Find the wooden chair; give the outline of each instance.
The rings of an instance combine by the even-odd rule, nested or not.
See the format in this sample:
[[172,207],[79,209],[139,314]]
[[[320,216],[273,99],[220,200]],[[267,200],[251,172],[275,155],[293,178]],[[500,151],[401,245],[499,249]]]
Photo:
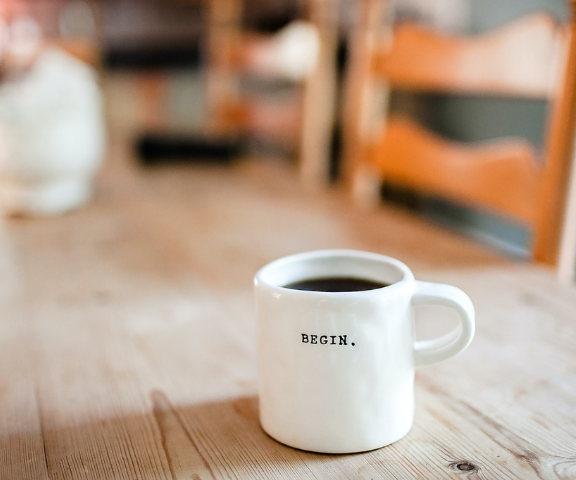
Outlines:
[[[533,229],[533,258],[546,263],[557,264],[574,130],[576,79],[576,18],[567,25],[559,25],[543,12],[526,16],[486,34],[465,38],[443,35],[414,24],[402,24],[391,29],[382,26],[381,1],[365,0],[360,2],[361,14],[353,40],[352,59],[347,79],[345,158],[346,176],[357,200],[367,202],[376,200],[382,180],[406,186],[430,195],[489,210],[507,218],[519,221]],[[527,140],[511,138],[472,144],[462,144],[441,138],[408,119],[390,115],[386,118],[374,111],[374,105],[381,105],[390,87],[409,91],[542,99],[550,101],[544,158],[539,159],[536,150]]]
[[576,150],[573,150],[571,171],[564,219],[561,237],[558,265],[558,276],[560,281],[565,284],[571,284],[576,282]]
[[285,74],[272,66],[268,69],[262,60],[273,36],[242,31],[241,26],[242,0],[209,0],[209,32],[208,51],[209,65],[207,79],[208,120],[211,134],[220,135],[246,133],[267,138],[285,144],[296,144],[299,152],[299,169],[303,183],[312,187],[326,184],[329,178],[329,168],[331,136],[335,113],[336,75],[337,17],[336,0],[308,0],[307,20],[317,28],[319,43],[319,51],[316,67],[312,73],[303,78],[295,98],[273,103],[244,95],[239,87],[239,76],[245,73],[257,77],[282,78]]

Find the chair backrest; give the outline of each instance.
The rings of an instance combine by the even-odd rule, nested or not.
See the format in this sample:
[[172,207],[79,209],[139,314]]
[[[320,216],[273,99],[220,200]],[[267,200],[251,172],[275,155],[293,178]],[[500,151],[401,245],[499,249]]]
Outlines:
[[390,46],[377,49],[374,54],[373,65],[374,75],[383,77],[391,85],[412,90],[531,97],[552,97],[557,89],[559,51],[564,35],[563,29],[548,15],[541,13],[517,19],[490,33],[469,38],[442,35],[415,24],[400,25],[394,33],[394,40]]
[[[356,65],[352,65],[348,78],[348,113],[350,120],[346,163],[349,177],[363,164],[369,164],[379,175],[438,196],[485,208],[528,224],[534,231],[534,257],[549,263],[555,263],[571,152],[573,143],[576,84],[576,19],[563,26],[542,12],[520,18],[488,33],[472,37],[459,37],[438,33],[415,24],[403,24],[384,32],[373,17],[378,1],[365,0],[355,40]],[[388,118],[381,123],[373,113],[375,92],[379,83],[386,87],[421,92],[443,92],[457,94],[545,99],[550,101],[544,162],[538,161],[536,151],[526,141],[510,140],[469,145],[446,141],[407,120]]]
[[[253,133],[287,144],[296,144],[299,153],[300,173],[303,183],[315,187],[328,183],[331,137],[335,114],[337,27],[337,0],[309,0],[305,3],[307,20],[317,34],[318,46],[317,58],[311,71],[297,79],[284,67],[277,65],[271,47],[278,44],[278,38],[269,34],[257,34],[243,31],[241,27],[243,0],[208,0],[209,12],[209,22],[207,100],[212,133],[223,134],[243,132]],[[297,93],[288,100],[276,105],[244,95],[239,87],[238,74],[247,72],[256,77],[269,76],[286,79],[298,85]],[[303,55],[294,54],[294,48],[288,56],[295,64],[302,60]],[[301,27],[299,34],[306,33]]]

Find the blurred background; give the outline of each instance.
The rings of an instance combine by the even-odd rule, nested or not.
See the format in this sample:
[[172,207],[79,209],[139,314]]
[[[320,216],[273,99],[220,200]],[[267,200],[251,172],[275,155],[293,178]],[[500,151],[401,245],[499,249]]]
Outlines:
[[[336,183],[343,178],[343,125],[346,73],[350,63],[352,37],[359,18],[359,0],[217,0],[200,2],[191,0],[0,0],[1,65],[0,118],[5,138],[16,138],[11,129],[16,118],[34,117],[34,107],[15,99],[14,88],[38,62],[47,46],[57,47],[91,68],[105,103],[101,112],[87,104],[82,119],[91,126],[78,134],[96,155],[85,162],[86,177],[100,167],[110,146],[122,139],[133,149],[137,163],[143,168],[174,161],[191,162],[210,160],[225,165],[245,156],[264,156],[299,165],[304,182],[313,185],[326,181]],[[476,142],[504,136],[526,137],[541,151],[544,147],[548,101],[536,98],[504,99],[470,95],[417,94],[392,90],[389,110],[409,115],[450,140]],[[530,12],[545,12],[561,24],[570,18],[568,2],[560,0],[400,0],[386,3],[385,21],[396,24],[414,20],[446,34],[482,34]],[[392,184],[380,186],[382,197],[514,255],[528,256],[532,240],[530,229],[516,221],[504,220],[499,216]],[[32,120],[22,123],[19,139],[37,135],[40,129]],[[92,95],[90,88],[78,87],[79,95]],[[98,114],[105,123],[104,132],[98,125]],[[15,156],[16,146],[4,157]],[[50,96],[54,89],[46,88],[44,95]],[[82,146],[78,146],[76,156],[81,155]],[[53,78],[54,85],[64,85]]]

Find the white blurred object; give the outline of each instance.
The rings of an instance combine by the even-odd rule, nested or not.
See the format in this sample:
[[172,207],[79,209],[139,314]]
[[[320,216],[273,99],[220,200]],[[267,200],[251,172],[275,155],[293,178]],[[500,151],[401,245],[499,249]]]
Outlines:
[[320,45],[319,35],[317,29],[312,24],[301,21],[294,21],[280,31],[275,37],[274,42],[276,57],[275,57],[278,70],[282,71],[290,78],[294,80],[300,80],[312,74],[316,68],[318,60]]
[[0,17],[0,62],[2,62],[7,47],[8,39],[8,27],[6,23],[3,18]]
[[256,51],[253,60],[256,67],[263,71],[267,71],[284,76],[294,81],[302,80],[312,74],[316,68],[318,61],[320,46],[319,33],[315,26],[310,23],[302,21],[294,21],[276,33],[266,47]]
[[15,80],[0,84],[0,206],[5,214],[22,213],[57,214],[77,207],[88,201],[91,195],[93,177],[102,161],[105,150],[106,140],[102,98],[95,73],[92,68],[59,49],[49,48],[42,52],[27,72]]
[[10,59],[10,66],[13,68],[23,67],[30,64],[39,51],[42,34],[40,27],[36,21],[31,17],[26,15],[22,15],[15,18],[10,24],[7,30],[7,40],[5,48],[6,54]]

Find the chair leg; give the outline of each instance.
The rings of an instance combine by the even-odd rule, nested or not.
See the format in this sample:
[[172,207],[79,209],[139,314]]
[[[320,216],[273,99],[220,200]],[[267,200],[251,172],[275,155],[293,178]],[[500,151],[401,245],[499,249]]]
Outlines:
[[358,206],[373,208],[380,204],[380,196],[381,178],[371,167],[362,164],[354,173],[352,181],[352,194],[354,203]]
[[565,215],[560,241],[560,250],[558,264],[558,276],[561,283],[570,284],[576,280],[576,154],[572,162],[572,169],[566,204]]
[[319,57],[315,72],[305,81],[303,103],[302,134],[300,148],[300,174],[303,184],[312,189],[316,189],[326,186],[329,182],[331,138],[335,121],[337,84],[336,63],[336,53],[338,38],[338,31],[337,12],[338,0],[315,0],[310,3],[310,19],[319,32],[320,46]]
[[162,72],[151,72],[142,74],[138,76],[138,87],[140,95],[139,122],[142,128],[146,130],[157,130],[165,128],[168,123],[168,115],[166,109],[166,101],[168,86],[168,76]]

